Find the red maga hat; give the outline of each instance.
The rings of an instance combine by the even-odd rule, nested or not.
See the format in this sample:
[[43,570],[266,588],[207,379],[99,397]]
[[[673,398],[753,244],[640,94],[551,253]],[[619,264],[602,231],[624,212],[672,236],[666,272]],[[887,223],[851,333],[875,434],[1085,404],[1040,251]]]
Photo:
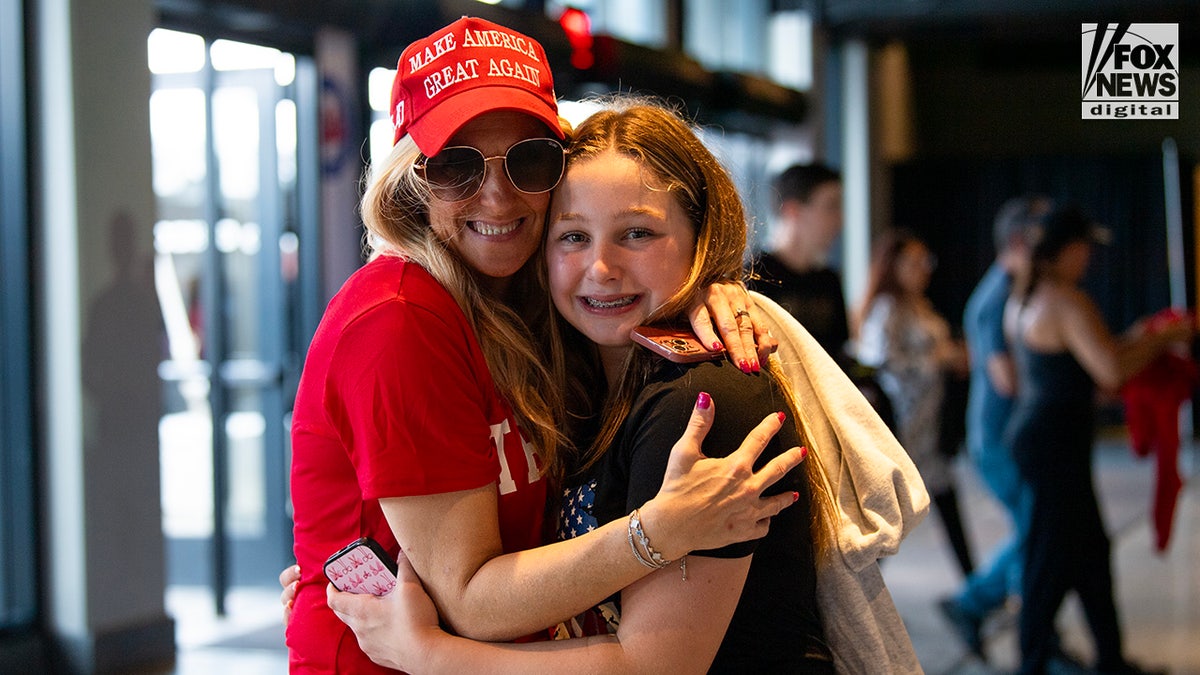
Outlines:
[[411,136],[422,153],[429,157],[440,151],[455,132],[474,117],[487,112],[505,110],[524,112],[545,123],[559,139],[564,137],[559,124],[551,71],[543,47],[530,37],[483,19],[463,17],[441,30],[408,46],[399,59],[391,97],[391,116],[395,131],[394,143],[406,134]]

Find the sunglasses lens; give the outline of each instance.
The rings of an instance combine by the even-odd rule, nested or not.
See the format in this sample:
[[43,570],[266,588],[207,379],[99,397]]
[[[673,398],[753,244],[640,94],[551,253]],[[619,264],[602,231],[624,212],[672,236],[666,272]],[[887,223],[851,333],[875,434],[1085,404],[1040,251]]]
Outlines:
[[[443,201],[458,201],[468,199],[477,193],[484,180],[487,159],[478,149],[467,146],[455,146],[447,148],[427,159],[423,167],[424,178],[434,196]],[[554,139],[528,139],[512,145],[504,157],[505,170],[514,187],[525,193],[541,193],[553,189],[561,179],[564,169],[565,159],[563,146]]]
[[484,156],[475,148],[462,146],[447,148],[427,160],[424,166],[425,179],[434,195],[443,201],[458,201],[468,198],[477,192],[482,183],[485,169]]
[[508,150],[505,161],[506,170],[514,186],[523,192],[530,193],[539,193],[549,191],[557,185],[563,175],[565,158],[562,145],[553,139],[529,139],[515,144]]

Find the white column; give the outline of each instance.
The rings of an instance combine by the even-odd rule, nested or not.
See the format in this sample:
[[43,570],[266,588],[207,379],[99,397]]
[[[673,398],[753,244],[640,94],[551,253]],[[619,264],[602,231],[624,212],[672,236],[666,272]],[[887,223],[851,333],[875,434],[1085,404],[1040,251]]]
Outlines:
[[36,297],[42,310],[39,421],[43,502],[42,513],[46,626],[73,672],[126,671],[174,659],[174,625],[164,612],[165,570],[160,501],[157,423],[161,409],[157,374],[161,337],[151,269],[154,213],[148,112],[150,81],[146,60],[146,40],[155,16],[152,0],[46,0],[33,4],[38,14],[36,43],[37,116],[30,120],[38,139],[35,232],[42,258],[35,268]]
[[358,130],[360,91],[356,41],[352,34],[342,30],[325,27],[317,31],[315,38],[315,56],[320,80],[321,114],[342,116],[340,120],[323,121],[321,126],[343,130],[343,135],[327,137],[323,132],[321,143],[321,195],[322,307],[336,293],[348,276],[361,265],[362,231],[358,217],[358,193],[362,167],[359,152],[361,140],[364,134]]
[[847,300],[851,307],[856,305],[864,292],[869,265],[871,234],[871,145],[869,105],[869,49],[865,41],[851,40],[841,44],[841,148],[844,203],[843,256],[843,279]]

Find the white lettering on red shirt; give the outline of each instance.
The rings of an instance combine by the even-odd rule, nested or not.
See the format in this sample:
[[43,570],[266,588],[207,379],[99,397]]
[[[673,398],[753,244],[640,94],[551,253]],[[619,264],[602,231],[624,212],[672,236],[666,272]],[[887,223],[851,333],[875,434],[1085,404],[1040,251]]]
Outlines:
[[[491,438],[496,449],[500,465],[499,490],[500,495],[513,493],[517,490],[517,486],[512,476],[505,440],[511,430],[511,426],[508,419],[504,419],[502,422],[490,425]],[[526,463],[527,472],[526,479],[530,485],[539,479],[539,460],[533,445],[524,439],[523,435],[518,432],[517,436],[520,440]]]

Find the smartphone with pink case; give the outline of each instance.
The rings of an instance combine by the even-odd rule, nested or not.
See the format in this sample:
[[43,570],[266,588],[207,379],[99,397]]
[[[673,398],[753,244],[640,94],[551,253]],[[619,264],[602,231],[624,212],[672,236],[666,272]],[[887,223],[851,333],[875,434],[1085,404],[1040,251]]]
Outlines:
[[671,361],[679,363],[688,363],[720,359],[724,357],[724,350],[710,351],[703,346],[689,328],[675,328],[643,325],[635,328],[631,333],[632,340]]
[[353,542],[331,556],[324,564],[324,574],[336,588],[345,592],[382,596],[391,591],[397,584],[397,565],[378,543],[367,536]]

